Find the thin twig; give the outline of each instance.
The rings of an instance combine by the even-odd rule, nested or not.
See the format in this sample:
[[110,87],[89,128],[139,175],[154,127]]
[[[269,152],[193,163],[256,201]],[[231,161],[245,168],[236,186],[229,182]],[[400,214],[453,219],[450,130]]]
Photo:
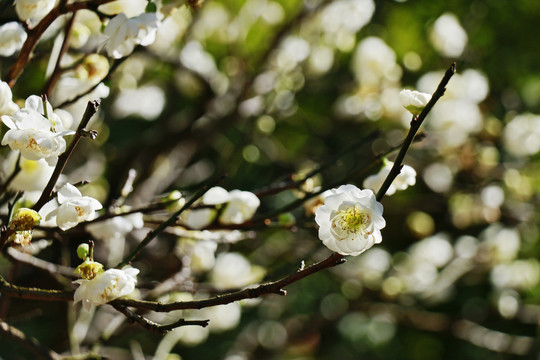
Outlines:
[[155,237],[169,226],[173,224],[177,221],[179,216],[187,209],[197,200],[203,196],[210,188],[210,187],[214,186],[222,180],[224,176],[223,176],[213,181],[210,184],[206,185],[197,192],[190,200],[186,202],[184,206],[176,212],[158,227],[154,230],[150,231],[142,241],[136,246],[134,250],[123,259],[115,268],[122,268],[128,264],[151,242]]
[[39,199],[33,207],[34,210],[39,211],[44,204],[52,198],[53,190],[59,177],[63,171],[66,165],[81,137],[88,136],[88,132],[84,129],[94,114],[97,112],[100,102],[98,99],[93,101],[89,101],[87,107],[75,134],[67,150],[59,156],[58,161],[49,181],[42,193]]
[[132,311],[122,304],[117,302],[111,303],[114,308],[120,312],[125,315],[129,322],[134,322],[138,324],[148,331],[155,332],[163,335],[169,331],[182,326],[200,326],[204,327],[208,326],[209,320],[190,320],[180,319],[177,321],[170,324],[165,324],[165,325],[156,323]]
[[454,62],[445,73],[442,79],[429,102],[418,116],[414,116],[410,124],[410,128],[398,155],[391,170],[377,194],[377,200],[379,201],[383,198],[393,181],[399,174],[401,170],[403,161],[406,154],[415,137],[416,134],[426,117],[435,104],[444,94],[449,81],[456,71],[456,63]]
[[52,274],[59,274],[68,277],[75,277],[74,272],[75,269],[67,266],[58,265],[38,258],[29,254],[20,251],[10,246],[7,250],[8,256],[17,261],[48,272]]
[[73,291],[59,290],[45,289],[30,287],[24,287],[11,284],[7,281],[0,275],[0,294],[22,299],[40,300],[49,301],[72,301],[74,292]]

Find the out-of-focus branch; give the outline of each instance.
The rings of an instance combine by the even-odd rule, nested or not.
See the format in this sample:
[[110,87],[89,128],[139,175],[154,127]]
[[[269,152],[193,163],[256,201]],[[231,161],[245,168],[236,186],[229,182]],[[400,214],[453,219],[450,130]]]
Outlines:
[[410,128],[398,155],[391,170],[377,194],[377,200],[380,201],[383,197],[395,178],[398,176],[401,170],[404,158],[418,131],[424,120],[435,104],[444,94],[449,81],[456,71],[456,63],[454,62],[447,70],[429,102],[418,116],[414,116],[410,124]]
[[141,252],[143,248],[147,246],[155,237],[169,226],[173,224],[177,221],[179,216],[187,209],[197,200],[203,196],[210,188],[220,182],[223,178],[223,176],[213,181],[209,184],[200,189],[196,194],[192,196],[190,200],[185,203],[185,205],[171,216],[164,222],[154,230],[150,231],[144,239],[137,245],[133,251],[124,258],[116,267],[121,268],[129,263]]
[[56,290],[27,287],[17,286],[10,283],[0,276],[0,294],[9,296],[17,298],[34,300],[55,301],[73,301],[73,291]]
[[8,256],[14,260],[48,272],[52,274],[59,274],[63,276],[70,277],[75,277],[73,268],[52,263],[38,258],[26,253],[24,253],[10,246],[6,251]]
[[287,180],[271,185],[260,190],[254,193],[260,198],[264,196],[274,194],[289,189],[297,189],[310,178],[324,171],[330,167],[336,164],[336,161],[345,156],[353,152],[359,148],[376,139],[380,135],[380,131],[376,130],[354,143],[350,145],[334,156],[329,159],[319,166],[312,170],[300,179],[298,180]]
[[162,325],[154,322],[132,311],[125,306],[117,302],[111,304],[114,308],[120,312],[125,315],[129,322],[133,323],[134,322],[138,324],[148,331],[155,332],[160,334],[164,334],[173,329],[183,326],[200,326],[204,327],[208,326],[209,320],[190,320],[180,319],[174,323]]
[[23,332],[0,319],[0,333],[2,334],[2,338],[6,338],[10,339],[15,342],[27,349],[36,356],[37,359],[61,359],[60,355],[52,350],[45,347],[41,344],[35,338],[26,336]]
[[54,187],[79,141],[83,136],[87,137],[88,136],[93,137],[93,134],[84,129],[94,114],[97,112],[100,102],[98,99],[93,101],[89,101],[87,107],[75,134],[67,150],[59,156],[58,161],[49,181],[42,193],[39,199],[33,207],[34,210],[39,211],[44,204],[51,199]]

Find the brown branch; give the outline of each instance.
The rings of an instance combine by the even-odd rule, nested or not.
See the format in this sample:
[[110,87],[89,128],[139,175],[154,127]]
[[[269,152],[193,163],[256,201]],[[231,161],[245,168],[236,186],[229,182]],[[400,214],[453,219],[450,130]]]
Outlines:
[[398,155],[391,170],[377,194],[377,200],[379,201],[383,198],[393,181],[399,174],[401,170],[404,158],[414,139],[416,134],[424,120],[435,104],[444,94],[449,81],[456,71],[456,63],[454,62],[447,70],[429,102],[418,116],[414,116],[410,124],[410,128]]
[[200,300],[187,301],[167,303],[130,299],[117,299],[112,302],[126,306],[152,310],[158,312],[168,312],[173,310],[190,309],[199,309],[218,305],[222,305],[241,300],[261,297],[270,294],[286,295],[286,291],[283,288],[308,276],[325,269],[339,265],[345,262],[344,256],[336,253],[334,253],[326,259],[305,268],[304,268],[277,281],[266,283],[253,288],[249,288],[239,291],[231,293]]
[[67,4],[63,2],[53,9],[33,28],[28,31],[28,36],[19,53],[19,56],[6,75],[4,81],[8,83],[11,88],[13,86],[28,64],[32,53],[40,38],[50,25],[61,15],[80,10],[85,9],[95,10],[100,5],[110,2],[115,0],[88,0],[65,5]]
[[87,107],[75,134],[67,150],[59,156],[58,161],[49,181],[42,193],[39,199],[33,207],[33,210],[39,211],[44,204],[51,199],[54,187],[79,141],[84,136],[89,136],[89,132],[84,129],[94,114],[97,112],[100,102],[98,99],[93,101],[89,101]]
[[165,324],[165,325],[156,323],[132,311],[122,304],[117,302],[111,303],[114,308],[120,312],[125,315],[129,322],[138,324],[148,331],[155,332],[163,335],[169,331],[182,326],[188,326],[192,325],[205,327],[208,326],[209,320],[190,320],[180,319],[177,321],[170,324]]
[[17,286],[10,283],[0,276],[0,294],[22,299],[36,300],[51,301],[72,301],[74,292],[72,291],[58,290],[44,289],[31,287],[27,287]]
[[60,355],[52,350],[45,347],[41,344],[35,338],[26,336],[23,332],[0,319],[0,333],[2,334],[2,338],[7,338],[12,340],[27,349],[32,353],[39,359],[59,359],[62,357]]

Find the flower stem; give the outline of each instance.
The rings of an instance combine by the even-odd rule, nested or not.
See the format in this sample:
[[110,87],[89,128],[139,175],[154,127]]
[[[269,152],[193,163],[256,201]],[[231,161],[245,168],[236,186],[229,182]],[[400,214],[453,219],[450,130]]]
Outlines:
[[454,62],[447,70],[437,88],[433,94],[431,99],[419,115],[412,118],[410,125],[409,131],[398,154],[393,166],[391,170],[377,194],[376,198],[379,202],[383,198],[393,181],[399,174],[403,165],[402,164],[406,154],[412,143],[418,131],[424,120],[435,104],[444,94],[449,81],[456,71],[456,63]]
[[94,114],[97,112],[100,102],[98,99],[93,101],[89,101],[87,107],[75,134],[67,150],[59,156],[58,161],[49,181],[42,193],[39,199],[33,207],[32,210],[39,211],[44,204],[51,199],[54,187],[65,167],[81,137],[88,135],[88,131],[84,130],[84,129]]

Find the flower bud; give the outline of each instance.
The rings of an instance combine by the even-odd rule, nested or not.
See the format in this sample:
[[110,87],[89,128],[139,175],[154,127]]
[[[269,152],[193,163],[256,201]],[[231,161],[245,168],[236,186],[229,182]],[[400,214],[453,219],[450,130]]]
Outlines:
[[81,260],[85,260],[88,257],[90,250],[89,244],[85,243],[81,244],[80,244],[77,249],[77,255]]
[[400,100],[403,107],[414,115],[416,116],[420,114],[431,98],[431,95],[424,93],[416,91],[412,91],[407,89],[400,91]]
[[159,200],[160,203],[166,204],[166,210],[172,213],[179,211],[185,204],[185,199],[180,191],[176,190],[169,192],[166,196],[161,197]]

